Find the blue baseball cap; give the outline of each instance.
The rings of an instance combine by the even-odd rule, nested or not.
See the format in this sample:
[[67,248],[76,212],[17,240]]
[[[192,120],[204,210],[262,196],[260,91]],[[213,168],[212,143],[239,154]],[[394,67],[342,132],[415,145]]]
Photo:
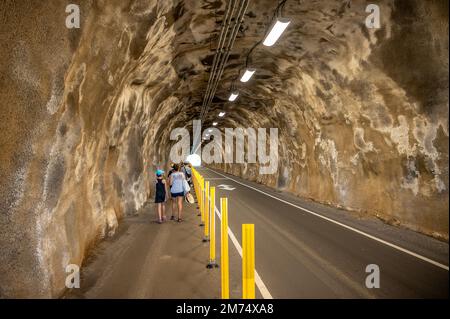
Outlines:
[[156,175],[158,176],[162,176],[164,173],[164,171],[160,169],[156,170]]

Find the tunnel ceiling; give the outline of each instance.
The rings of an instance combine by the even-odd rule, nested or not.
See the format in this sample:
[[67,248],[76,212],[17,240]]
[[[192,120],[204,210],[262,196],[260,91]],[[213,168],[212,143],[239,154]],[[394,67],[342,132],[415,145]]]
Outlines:
[[[0,255],[0,295],[59,295],[65,272],[60,266],[69,260],[81,263],[96,240],[114,233],[121,217],[137,213],[152,194],[154,168],[168,166],[172,128],[189,126],[198,116],[207,84],[225,8],[225,1],[203,0],[96,0],[80,1],[81,29],[68,29],[64,26],[66,1],[3,1],[1,5],[0,57],[1,144]],[[381,29],[369,30],[365,25],[367,1],[357,0],[288,0],[282,14],[293,21],[274,47],[258,46],[252,55],[251,64],[258,71],[248,83],[236,83],[240,96],[234,104],[227,101],[231,84],[245,63],[248,50],[262,38],[278,1],[251,0],[204,125],[209,126],[222,109],[228,113],[218,127],[273,127],[279,129],[279,162],[276,174],[259,175],[257,165],[215,165],[224,171],[309,199],[381,219],[448,240],[448,0],[380,0]]]

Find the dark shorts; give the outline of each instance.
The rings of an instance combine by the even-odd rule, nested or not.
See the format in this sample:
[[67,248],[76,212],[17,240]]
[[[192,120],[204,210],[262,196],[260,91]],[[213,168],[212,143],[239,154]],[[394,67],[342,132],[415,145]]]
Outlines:
[[184,192],[179,192],[181,193],[171,193],[171,197],[173,198],[180,197],[184,197]]
[[164,203],[165,201],[165,194],[156,194],[155,199],[155,203]]

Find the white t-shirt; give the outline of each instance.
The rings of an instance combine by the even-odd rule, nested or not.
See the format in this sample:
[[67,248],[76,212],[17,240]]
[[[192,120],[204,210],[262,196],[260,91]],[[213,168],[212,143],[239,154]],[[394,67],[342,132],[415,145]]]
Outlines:
[[170,177],[172,181],[171,192],[172,193],[183,193],[184,191],[183,183],[185,179],[185,177],[184,173],[180,172],[173,172]]

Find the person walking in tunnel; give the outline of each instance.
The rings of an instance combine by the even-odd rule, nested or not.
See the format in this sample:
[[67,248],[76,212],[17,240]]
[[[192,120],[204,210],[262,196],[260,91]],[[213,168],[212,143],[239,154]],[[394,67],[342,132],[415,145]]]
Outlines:
[[164,221],[166,220],[165,211],[165,204],[167,196],[167,186],[166,182],[164,178],[164,171],[159,169],[156,172],[156,185],[155,200],[158,218],[158,223],[160,224]]
[[186,179],[190,186],[192,186],[192,178],[191,180],[192,175],[192,171],[190,167],[188,162],[184,162],[182,167],[182,171],[184,174]]
[[[171,203],[171,209],[172,211],[171,220],[174,220],[175,218],[175,205],[174,201],[177,199],[172,198],[171,193],[170,191],[168,196]],[[167,177],[169,181],[169,187],[171,187],[171,180],[170,178],[172,173],[176,172],[175,171],[174,167],[175,163],[171,162],[170,161],[169,170]]]
[[170,178],[171,174],[175,171],[174,169],[174,165],[175,165],[172,161],[169,166],[170,168],[168,174],[168,178]]
[[185,175],[181,172],[181,168],[179,164],[173,165],[174,171],[170,176],[169,180],[171,196],[172,200],[172,215],[171,219],[174,219],[175,205],[177,206],[177,221],[180,222],[182,221],[182,216],[183,200],[186,192],[190,192],[186,188],[185,183],[187,185]]

